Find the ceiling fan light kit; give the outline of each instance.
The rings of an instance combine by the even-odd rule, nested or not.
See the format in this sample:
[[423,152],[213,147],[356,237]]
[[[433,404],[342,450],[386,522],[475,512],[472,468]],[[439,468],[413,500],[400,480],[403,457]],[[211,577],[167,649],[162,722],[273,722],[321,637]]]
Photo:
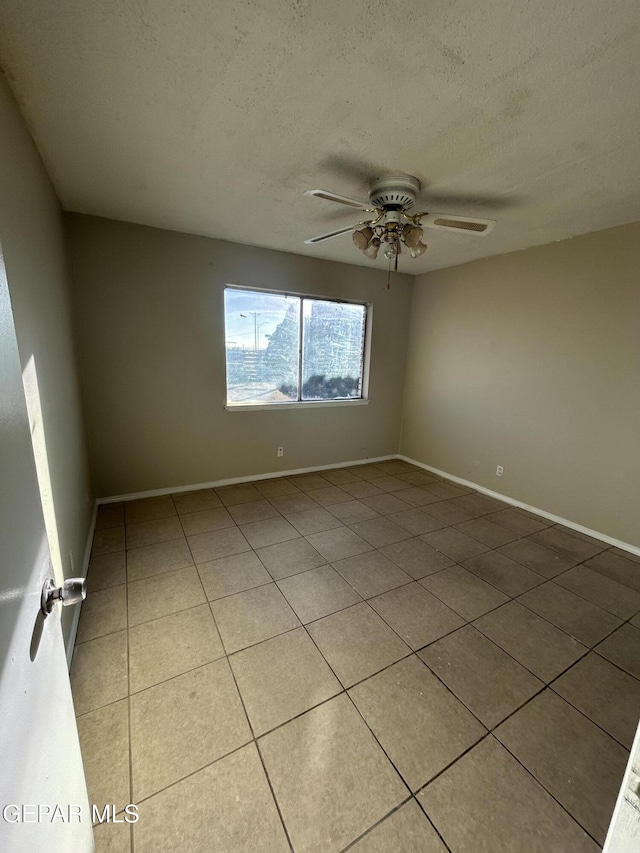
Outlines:
[[422,240],[425,227],[441,230],[486,236],[496,224],[494,220],[480,219],[453,215],[422,212],[413,215],[409,212],[414,206],[421,187],[417,177],[406,175],[390,175],[376,179],[369,192],[369,204],[321,189],[307,190],[304,195],[337,202],[360,210],[368,214],[375,214],[374,218],[362,221],[354,226],[344,228],[306,240],[306,244],[315,244],[351,231],[354,244],[368,259],[375,260],[380,248],[384,245],[383,254],[389,261],[396,260],[401,253],[403,245],[407,248],[412,258],[419,258],[427,249],[427,244]]

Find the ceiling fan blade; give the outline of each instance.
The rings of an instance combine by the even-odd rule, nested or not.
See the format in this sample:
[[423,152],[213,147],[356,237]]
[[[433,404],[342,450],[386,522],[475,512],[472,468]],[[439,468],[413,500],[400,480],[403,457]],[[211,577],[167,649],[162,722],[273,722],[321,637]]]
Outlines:
[[357,209],[368,211],[373,209],[366,203],[356,200],[321,189],[314,189],[303,192],[305,196],[316,197],[344,204]]
[[354,230],[354,226],[350,226],[345,228],[327,233],[316,237],[305,240],[305,244],[316,244]]
[[454,215],[431,213],[420,214],[419,222],[421,226],[429,228],[473,234],[480,236],[486,236],[496,225],[496,220],[466,217]]

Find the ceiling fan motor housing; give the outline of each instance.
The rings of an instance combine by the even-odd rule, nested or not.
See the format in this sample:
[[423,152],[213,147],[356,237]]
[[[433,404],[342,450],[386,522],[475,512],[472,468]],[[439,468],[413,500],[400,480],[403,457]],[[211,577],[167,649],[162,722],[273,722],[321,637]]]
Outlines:
[[404,175],[391,175],[376,179],[370,192],[369,199],[371,205],[377,208],[386,208],[386,207],[407,209],[413,206],[420,188],[420,183],[418,179],[412,176]]

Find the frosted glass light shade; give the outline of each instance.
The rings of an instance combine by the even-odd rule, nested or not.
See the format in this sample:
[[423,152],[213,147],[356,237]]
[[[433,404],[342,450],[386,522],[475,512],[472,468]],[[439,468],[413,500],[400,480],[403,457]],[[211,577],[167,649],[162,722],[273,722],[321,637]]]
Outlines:
[[418,242],[417,246],[409,246],[409,250],[412,258],[416,258],[421,256],[427,250],[428,246],[422,242]]
[[373,236],[373,232],[371,228],[366,226],[355,229],[352,236],[353,241],[356,246],[363,251],[367,249]]
[[371,259],[376,259],[379,251],[380,245],[380,241],[375,237],[369,244],[369,245],[364,251],[365,256]]
[[403,228],[402,237],[405,244],[409,249],[417,247],[421,243],[421,239],[423,235],[423,231],[420,227],[408,225]]

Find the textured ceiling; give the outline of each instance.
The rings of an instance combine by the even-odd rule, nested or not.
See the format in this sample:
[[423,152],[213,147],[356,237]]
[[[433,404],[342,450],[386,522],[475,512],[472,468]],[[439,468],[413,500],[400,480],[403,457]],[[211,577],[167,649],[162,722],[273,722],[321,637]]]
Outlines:
[[400,270],[414,274],[640,219],[640,4],[635,0],[559,0],[468,2],[357,0],[4,0],[0,6],[0,57],[65,209],[370,266],[346,235],[318,246],[305,246],[303,239],[347,225],[359,215],[333,203],[302,197],[304,189],[320,187],[366,199],[368,179],[394,170],[417,175],[425,185],[419,209],[498,219],[498,226],[487,238],[427,231],[429,251],[417,261],[401,256]]

